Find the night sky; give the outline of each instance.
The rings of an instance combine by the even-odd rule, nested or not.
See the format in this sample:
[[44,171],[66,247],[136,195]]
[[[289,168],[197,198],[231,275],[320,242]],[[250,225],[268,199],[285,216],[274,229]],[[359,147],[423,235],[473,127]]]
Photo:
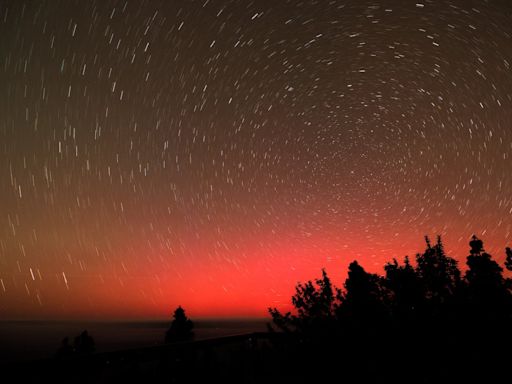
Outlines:
[[1,1],[0,5],[0,319],[129,318],[168,317],[179,303],[193,316],[265,316],[268,305],[288,309],[295,283],[318,276],[324,266],[337,285],[342,285],[348,263],[357,258],[369,271],[378,272],[389,258],[413,255],[424,248],[423,235],[443,235],[448,252],[463,263],[471,234],[476,233],[499,262],[512,239],[512,4],[508,1],[330,1],[326,0],[184,1]]

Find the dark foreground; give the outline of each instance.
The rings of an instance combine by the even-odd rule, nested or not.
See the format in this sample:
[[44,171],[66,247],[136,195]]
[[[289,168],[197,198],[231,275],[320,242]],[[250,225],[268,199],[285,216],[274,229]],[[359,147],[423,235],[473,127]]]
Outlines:
[[40,383],[171,383],[219,382],[238,383],[266,382],[270,373],[277,374],[275,362],[280,361],[279,355],[288,356],[291,351],[287,350],[290,346],[290,336],[280,333],[271,333],[257,332],[239,335],[221,337],[213,339],[185,342],[119,351],[67,358],[55,358],[13,363],[1,367],[1,382]]
[[253,333],[192,342],[186,342],[64,359],[48,359],[12,364],[1,367],[1,383],[222,383],[317,383],[324,382],[357,383],[489,383],[506,382],[510,368],[510,351],[496,349],[496,338],[471,340],[463,336],[464,332],[450,340],[439,337],[438,329],[453,326],[449,324],[437,324],[429,332],[414,337],[403,329],[377,334],[358,332],[355,328],[343,335],[326,335],[309,339],[299,335],[273,332],[265,333]]
[[[100,353],[162,345],[164,341],[164,336],[170,325],[170,320],[104,321],[75,321],[0,321],[0,362],[14,362],[43,359],[53,357],[61,345],[62,339],[67,335],[72,343],[75,337],[86,329],[93,338],[95,343],[95,351]],[[227,336],[266,331],[270,319],[206,319],[194,319],[194,340],[210,339]]]

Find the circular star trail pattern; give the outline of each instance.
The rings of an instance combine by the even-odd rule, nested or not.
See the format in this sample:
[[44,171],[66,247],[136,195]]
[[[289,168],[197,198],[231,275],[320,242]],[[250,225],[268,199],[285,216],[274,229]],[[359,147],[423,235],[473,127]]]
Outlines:
[[510,245],[512,222],[512,7],[508,1],[214,1],[3,1],[0,10],[0,318],[141,317],[167,316],[180,303],[191,316],[264,316],[268,305],[286,308],[296,282],[318,276],[323,266],[340,286],[349,262],[357,258],[369,271],[381,271],[384,261],[422,250],[424,234],[443,235],[448,251],[463,263],[472,233],[481,236],[498,261],[504,260],[503,247]]

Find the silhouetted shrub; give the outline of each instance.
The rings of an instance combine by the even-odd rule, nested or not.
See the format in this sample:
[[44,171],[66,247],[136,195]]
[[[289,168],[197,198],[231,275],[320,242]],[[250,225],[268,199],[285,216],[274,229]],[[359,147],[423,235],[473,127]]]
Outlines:
[[83,332],[74,339],[74,349],[76,353],[81,355],[92,354],[95,350],[95,343],[92,337],[89,335],[87,330],[84,330]]
[[58,358],[64,358],[71,357],[74,353],[74,349],[72,345],[70,344],[69,337],[65,337],[61,342],[61,346],[58,350],[56,354],[57,359]]
[[56,354],[56,358],[65,358],[72,357],[78,355],[87,355],[91,354],[95,352],[95,343],[93,338],[89,334],[87,330],[85,330],[75,337],[73,345],[72,346],[70,342],[69,337],[66,337],[62,340],[61,345]]

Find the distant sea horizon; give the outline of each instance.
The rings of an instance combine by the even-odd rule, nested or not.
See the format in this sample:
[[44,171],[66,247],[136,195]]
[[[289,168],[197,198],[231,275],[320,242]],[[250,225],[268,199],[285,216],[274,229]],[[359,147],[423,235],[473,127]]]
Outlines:
[[[171,324],[171,319],[135,319],[81,320],[29,320],[25,319],[15,320],[0,320],[0,363],[47,358],[53,357],[60,346],[64,337],[69,337],[71,344],[75,337],[86,329],[94,339],[97,353],[133,348],[148,347],[163,344],[165,333]],[[245,317],[222,318],[216,317],[202,317],[193,319],[194,323],[195,340],[199,340],[267,330],[267,324],[271,322],[271,318]]]

